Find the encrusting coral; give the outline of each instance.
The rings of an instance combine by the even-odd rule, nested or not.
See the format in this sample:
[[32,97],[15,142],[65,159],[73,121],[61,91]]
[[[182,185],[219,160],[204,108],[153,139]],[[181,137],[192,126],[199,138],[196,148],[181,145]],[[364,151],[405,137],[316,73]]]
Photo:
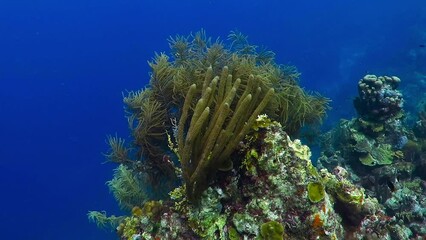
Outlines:
[[[159,210],[156,214],[133,215],[122,220],[117,230],[121,239],[312,239],[349,239],[367,229],[378,236],[387,238],[390,234],[387,228],[389,222],[375,199],[364,196],[364,190],[350,183],[342,172],[329,173],[325,170],[318,172],[310,161],[310,149],[296,140],[292,141],[277,122],[272,121],[263,114],[256,119],[255,127],[251,129],[242,142],[241,151],[237,154],[243,161],[235,162],[234,171],[222,172],[221,177],[200,196],[199,204],[191,204],[186,197],[182,186],[171,193],[173,200],[156,204]],[[320,192],[319,197],[312,201],[309,191],[313,183]],[[365,226],[359,230],[353,230],[358,224]],[[252,164],[252,169],[246,168],[248,163]],[[254,151],[258,154],[246,154]],[[377,219],[376,223],[370,220]]]

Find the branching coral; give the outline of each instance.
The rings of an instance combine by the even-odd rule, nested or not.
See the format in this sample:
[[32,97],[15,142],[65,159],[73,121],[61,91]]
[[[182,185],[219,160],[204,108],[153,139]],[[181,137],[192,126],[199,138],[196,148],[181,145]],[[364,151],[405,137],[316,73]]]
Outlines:
[[120,206],[125,209],[131,209],[135,206],[142,206],[148,199],[148,195],[143,184],[143,179],[138,179],[128,168],[121,164],[114,172],[114,178],[106,183],[107,184]]
[[111,136],[109,136],[107,140],[110,147],[110,149],[109,153],[105,154],[105,157],[110,161],[121,164],[124,164],[130,161],[129,156],[129,151],[130,151],[127,147],[126,149],[125,140],[116,136],[115,137]]
[[[128,96],[124,98],[124,101],[127,105],[130,113],[128,118],[129,126],[132,131],[134,139],[134,144],[139,147],[139,152],[137,158],[139,158],[143,155],[152,157],[156,157],[162,153],[161,149],[155,144],[165,139],[165,133],[166,111],[163,104],[151,96],[155,93],[153,90],[143,90],[145,91],[134,92],[130,92]],[[146,151],[144,155],[144,151]]]
[[228,67],[225,66],[222,71],[221,76],[212,77],[213,70],[210,66],[206,72],[205,80],[202,87],[201,96],[197,102],[194,109],[186,136],[184,133],[185,126],[187,122],[189,109],[197,88],[195,83],[189,89],[183,107],[181,117],[179,121],[177,141],[178,141],[178,148],[177,152],[180,158],[182,166],[183,174],[189,199],[193,200],[198,197],[207,187],[210,179],[218,169],[227,170],[232,169],[232,162],[229,157],[237,145],[248,132],[256,119],[266,106],[274,93],[272,87],[264,93],[259,85],[260,79],[251,75],[248,80],[241,95],[237,96],[240,89],[241,79],[233,79],[232,75],[228,74]]
[[105,211],[100,212],[96,211],[89,211],[89,213],[87,214],[89,221],[96,223],[97,226],[101,228],[105,228],[109,227],[112,228],[116,228],[123,219],[124,221],[124,217],[118,217],[113,215],[109,216],[108,217]]
[[[156,54],[149,64],[151,69],[149,86],[142,90],[128,93],[124,99],[132,140],[127,144],[123,139],[116,137],[108,138],[111,149],[107,156],[111,161],[122,164],[116,174],[121,173],[128,173],[129,179],[140,179],[141,176],[148,177],[149,183],[137,187],[144,193],[149,185],[155,193],[160,194],[157,190],[170,191],[179,183],[178,178],[182,174],[188,199],[196,201],[213,180],[217,171],[232,169],[233,163],[230,157],[253,124],[258,115],[266,113],[274,120],[281,122],[290,135],[296,135],[305,124],[315,124],[320,122],[328,108],[328,99],[304,91],[298,84],[299,74],[294,67],[282,66],[274,63],[274,53],[248,43],[247,37],[238,32],[232,32],[225,41],[219,39],[213,40],[206,35],[204,30],[188,36],[179,36],[169,39],[171,54]],[[170,151],[168,134],[174,136],[176,143],[175,150],[176,156]],[[139,193],[135,191],[127,191],[125,186],[114,185],[114,193],[124,197],[121,191]],[[127,209],[136,204],[143,204],[117,199],[122,202],[129,202]],[[119,178],[114,178],[110,183],[118,183]]]
[[[199,195],[212,177],[215,169],[232,167],[232,163],[227,159],[235,149],[236,145],[246,133],[257,114],[265,113],[283,124],[289,134],[297,134],[305,124],[315,124],[320,122],[328,108],[328,99],[317,95],[308,94],[298,84],[297,79],[299,75],[295,68],[277,65],[273,61],[274,53],[265,50],[257,51],[257,47],[249,44],[246,36],[234,31],[227,37],[231,45],[228,46],[218,39],[213,42],[203,30],[187,37],[179,36],[169,39],[172,57],[158,53],[150,64],[152,70],[149,88],[143,91],[129,94],[125,101],[130,110],[129,120],[137,148],[140,153],[136,159],[146,158],[144,165],[150,166],[150,174],[156,170],[168,178],[167,166],[160,169],[162,156],[166,151],[167,141],[164,136],[165,131],[173,133],[176,139],[185,181],[191,185],[198,182],[198,186],[187,187],[187,191],[196,191],[189,195]],[[261,108],[254,107],[264,99]],[[271,88],[276,91],[267,93]]]
[[287,83],[279,83],[276,96],[267,112],[271,116],[281,123],[285,128],[289,135],[293,135],[298,133],[301,128],[306,124],[309,125],[319,123],[326,114],[328,107],[329,99],[323,97],[318,94],[312,95],[307,94],[300,86],[293,82],[289,82]]

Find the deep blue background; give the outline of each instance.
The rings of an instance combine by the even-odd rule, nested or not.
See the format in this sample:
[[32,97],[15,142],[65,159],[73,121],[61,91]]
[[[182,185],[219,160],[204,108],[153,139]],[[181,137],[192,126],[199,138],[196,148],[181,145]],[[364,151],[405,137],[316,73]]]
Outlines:
[[113,198],[104,183],[111,178],[113,164],[102,164],[104,159],[101,153],[107,150],[105,139],[107,134],[128,135],[121,96],[122,91],[142,88],[149,79],[147,62],[155,53],[168,50],[167,38],[171,35],[186,34],[204,28],[209,36],[226,38],[229,31],[237,29],[248,35],[251,43],[266,46],[277,53],[277,62],[295,64],[302,73],[302,84],[307,89],[319,91],[335,100],[330,120],[353,115],[351,100],[356,93],[356,81],[367,72],[379,73],[386,70],[398,75],[398,66],[404,59],[407,50],[422,44],[411,38],[413,29],[425,27],[426,3],[422,0],[407,0],[285,1],[280,0],[262,1],[240,1],[218,0],[205,1],[117,0],[76,0],[72,1],[54,0],[1,0],[0,5],[0,216],[0,239],[114,239],[114,233],[97,229],[95,225],[87,221],[87,210],[106,210],[110,213],[119,213]]

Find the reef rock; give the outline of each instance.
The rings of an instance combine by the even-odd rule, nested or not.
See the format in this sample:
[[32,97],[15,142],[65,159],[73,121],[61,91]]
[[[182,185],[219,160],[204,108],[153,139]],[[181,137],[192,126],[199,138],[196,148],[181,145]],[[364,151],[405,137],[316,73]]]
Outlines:
[[377,200],[366,196],[363,188],[355,186],[347,178],[344,168],[331,173],[324,169],[320,172],[312,165],[310,149],[298,140],[292,140],[282,129],[279,123],[271,121],[263,115],[258,118],[253,131],[240,144],[240,150],[232,156],[235,170],[221,173],[203,194],[200,201],[196,204],[191,203],[186,199],[184,185],[171,192],[171,200],[159,203],[154,214],[134,215],[125,219],[117,229],[121,239],[343,239],[347,238],[362,239],[366,236],[378,237],[380,239],[390,239],[391,234],[386,227],[389,222]]

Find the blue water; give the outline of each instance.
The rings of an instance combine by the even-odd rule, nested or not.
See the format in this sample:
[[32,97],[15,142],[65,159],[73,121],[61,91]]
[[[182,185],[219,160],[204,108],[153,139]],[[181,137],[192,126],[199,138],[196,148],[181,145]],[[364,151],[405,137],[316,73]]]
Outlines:
[[107,150],[105,140],[107,133],[128,136],[126,121],[123,114],[122,91],[141,89],[149,79],[147,62],[156,52],[167,51],[168,45],[166,40],[170,35],[190,33],[204,28],[209,36],[226,38],[229,31],[237,29],[249,36],[250,43],[266,46],[276,52],[277,62],[296,65],[302,73],[301,83],[306,89],[318,91],[334,100],[326,128],[342,117],[350,118],[354,113],[352,100],[356,93],[356,82],[366,73],[400,74],[415,63],[406,63],[408,51],[426,43],[417,41],[415,31],[426,28],[426,2],[422,0],[398,1],[394,0],[296,1],[269,0],[228,1],[224,0],[197,1],[125,0],[76,0],[72,1],[50,0],[1,0],[0,6],[0,239],[114,239],[114,233],[97,229],[95,225],[87,221],[87,210],[105,210],[113,214],[120,214],[119,209],[104,183],[111,178],[114,164],[102,164],[105,160],[101,153]]

